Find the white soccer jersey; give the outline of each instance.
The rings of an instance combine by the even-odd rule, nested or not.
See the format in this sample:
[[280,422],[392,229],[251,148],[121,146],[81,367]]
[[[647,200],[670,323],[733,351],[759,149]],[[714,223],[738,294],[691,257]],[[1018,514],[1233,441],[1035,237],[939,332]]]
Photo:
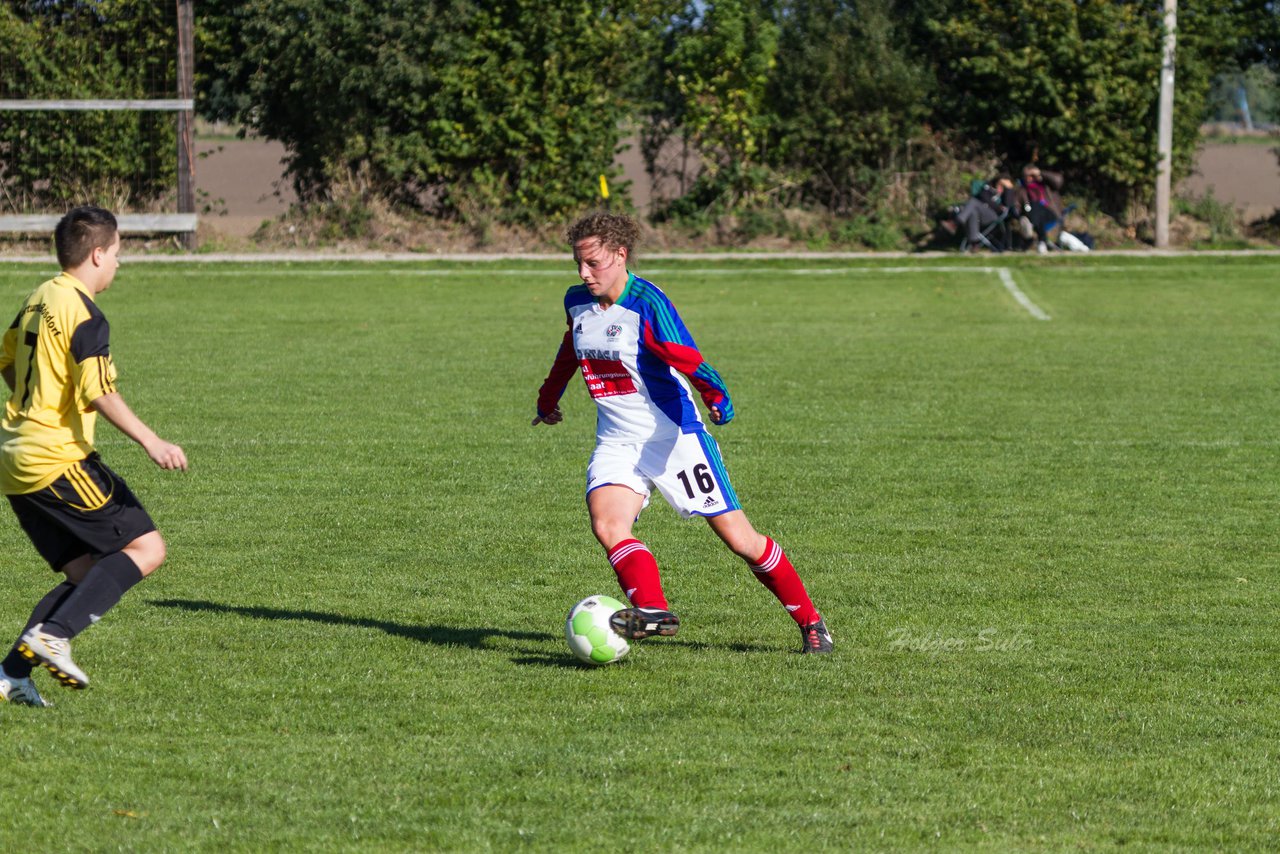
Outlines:
[[706,432],[692,395],[695,387],[708,407],[715,406],[723,413],[722,424],[732,418],[732,405],[721,377],[703,358],[671,302],[658,287],[631,274],[621,297],[611,307],[602,307],[582,285],[571,287],[565,295],[565,309],[569,327],[552,370],[539,393],[538,412],[543,415],[555,408],[572,373],[579,368],[598,410],[597,441],[609,443],[633,443],[685,433]]

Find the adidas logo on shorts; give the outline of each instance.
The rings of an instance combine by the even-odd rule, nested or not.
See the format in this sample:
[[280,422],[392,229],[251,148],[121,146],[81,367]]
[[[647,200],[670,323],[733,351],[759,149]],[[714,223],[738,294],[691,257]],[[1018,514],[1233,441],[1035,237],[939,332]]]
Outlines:
[[708,497],[702,505],[704,509],[716,506],[719,503],[717,499],[713,497]]

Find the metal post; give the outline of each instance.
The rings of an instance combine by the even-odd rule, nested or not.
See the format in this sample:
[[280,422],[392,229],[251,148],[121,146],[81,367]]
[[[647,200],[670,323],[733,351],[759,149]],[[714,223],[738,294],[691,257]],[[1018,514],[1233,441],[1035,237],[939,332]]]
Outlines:
[[1177,0],[1164,0],[1164,45],[1160,79],[1158,133],[1158,169],[1156,189],[1155,234],[1155,247],[1163,249],[1168,247],[1171,200],[1171,177],[1173,130],[1175,50],[1176,39]]
[[[178,213],[195,213],[195,181],[194,170],[195,160],[193,142],[194,110],[181,110],[177,114],[178,200]],[[193,73],[194,25],[193,0],[177,0],[177,60],[178,94],[180,99],[194,99]],[[180,241],[185,249],[194,250],[197,244],[196,231],[181,232]]]

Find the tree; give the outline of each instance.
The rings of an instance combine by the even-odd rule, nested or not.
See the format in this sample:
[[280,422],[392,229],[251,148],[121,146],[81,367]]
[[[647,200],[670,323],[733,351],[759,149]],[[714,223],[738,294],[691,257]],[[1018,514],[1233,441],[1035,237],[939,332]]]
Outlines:
[[633,51],[634,33],[644,31],[659,3],[647,0],[600,5],[580,0],[507,0],[493,4],[466,0],[360,0],[337,5],[323,0],[214,0],[204,25],[220,51],[204,67],[204,78],[220,92],[214,108],[289,148],[288,169],[303,200],[324,198],[337,183],[355,175],[381,196],[449,216],[484,207],[505,219],[529,224],[567,215],[595,201],[599,174],[615,174],[613,158],[630,111],[629,87],[644,54]]
[[1251,122],[1273,125],[1280,121],[1280,88],[1275,71],[1266,65],[1258,63],[1243,71],[1228,71],[1216,77],[1209,93],[1209,120],[1224,122],[1245,122],[1246,114]]
[[766,94],[776,58],[778,31],[765,0],[720,0],[687,3],[664,33],[658,80],[663,92],[652,104],[641,140],[651,171],[661,149],[672,137],[679,137],[694,150],[701,167],[701,174],[680,202],[683,208],[750,206],[772,187],[775,178],[766,167],[765,147],[772,116],[766,109]]
[[[1145,201],[1153,186],[1157,163],[1155,131],[1163,23],[1160,4],[1127,0],[982,0],[932,26],[932,47],[943,88],[936,112],[958,131],[989,143],[1012,165],[1035,161],[1064,170],[1074,189],[1096,197],[1109,212],[1126,216],[1135,202]],[[1183,0],[1179,9],[1174,155],[1174,179],[1190,169],[1212,75],[1240,48],[1239,20],[1209,0]]]
[[895,26],[888,0],[797,0],[781,11],[777,64],[770,80],[768,106],[772,114],[770,160],[781,170],[797,178],[800,202],[815,202],[833,212],[846,215],[860,211],[868,194],[876,192],[883,175],[902,159],[908,142],[920,134],[927,113],[932,84],[924,68],[909,58]]

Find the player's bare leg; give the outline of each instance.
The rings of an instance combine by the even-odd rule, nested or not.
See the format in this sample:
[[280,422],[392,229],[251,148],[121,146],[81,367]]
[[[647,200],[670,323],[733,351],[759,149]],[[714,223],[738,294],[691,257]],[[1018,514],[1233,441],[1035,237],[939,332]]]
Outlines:
[[679,618],[670,611],[662,589],[656,561],[643,543],[632,536],[632,527],[644,504],[645,498],[628,487],[610,483],[592,490],[587,497],[593,532],[606,551],[624,593],[633,606],[616,612],[610,619],[611,627],[619,634],[633,640],[653,636],[672,636],[678,632]]
[[708,524],[730,550],[749,563],[760,556],[765,550],[767,539],[755,530],[742,510],[736,510],[708,518]]
[[802,653],[830,653],[833,648],[833,640],[820,615],[814,607],[800,578],[780,546],[769,538],[758,533],[740,509],[708,518],[710,527],[730,549],[747,563],[756,578],[777,598],[800,628],[802,636]]
[[610,550],[623,540],[631,538],[633,525],[644,505],[645,498],[628,487],[614,484],[607,484],[591,491],[586,497],[593,533],[604,548]]

